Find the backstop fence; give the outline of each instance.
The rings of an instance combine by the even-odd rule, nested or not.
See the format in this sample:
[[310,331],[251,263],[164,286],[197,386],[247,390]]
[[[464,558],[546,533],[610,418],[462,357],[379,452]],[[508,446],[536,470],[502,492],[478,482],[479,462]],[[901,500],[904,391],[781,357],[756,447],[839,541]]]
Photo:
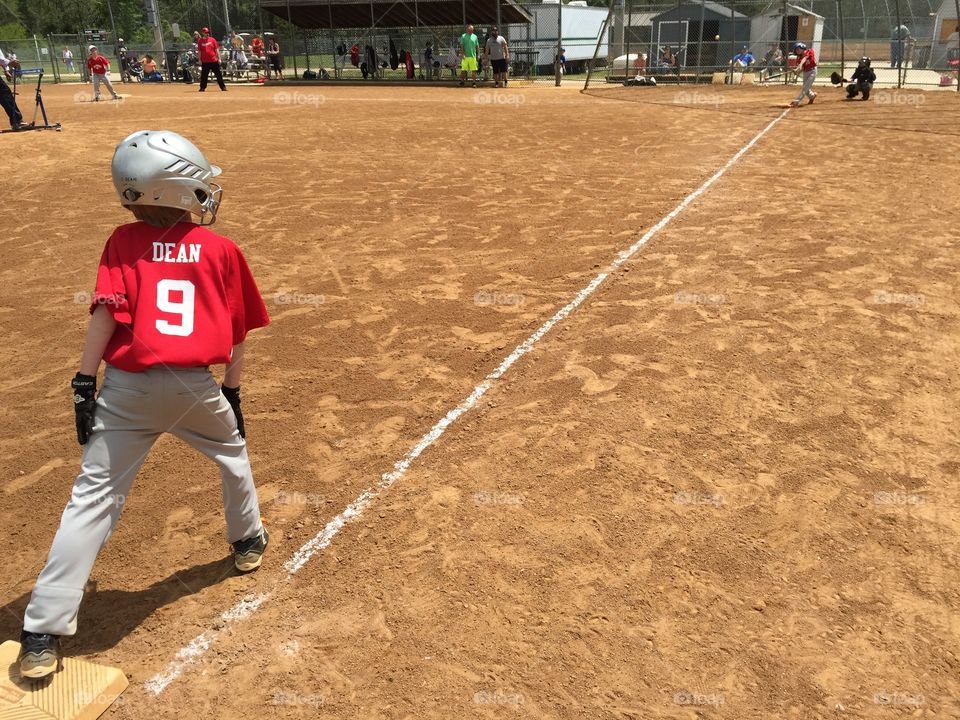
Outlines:
[[[948,2],[936,6],[937,0],[884,0],[888,12],[867,14],[864,0],[813,0],[802,5],[784,2],[686,0],[656,4],[634,0],[613,0],[599,7],[580,0],[511,3],[495,0],[496,15],[517,19],[519,4],[524,20],[500,23],[500,33],[508,41],[510,79],[527,83],[629,83],[652,77],[659,83],[791,83],[792,46],[803,41],[814,48],[821,66],[820,81],[826,81],[833,69],[847,76],[862,55],[872,57],[878,85],[958,88],[957,73],[960,62],[957,13]],[[253,80],[273,73],[251,55],[250,44],[255,36],[278,41],[285,78],[381,82],[449,82],[460,75],[459,40],[467,24],[472,22],[482,50],[478,81],[489,81],[493,70],[483,57],[483,48],[494,23],[474,21],[470,4],[463,0],[459,24],[428,25],[419,21],[400,27],[380,25],[372,2],[368,23],[348,28],[301,28],[263,10],[256,27],[240,30],[247,62],[228,76],[235,80]],[[86,81],[86,46],[92,43],[121,70],[115,38],[81,33],[0,41],[0,50],[15,53],[24,68],[43,68],[47,78],[59,81]],[[221,3],[208,4],[196,18],[177,17],[180,35],[166,37],[162,53],[155,43],[127,43],[128,50],[137,58],[152,52],[167,80],[183,79],[181,64],[193,46],[189,39],[194,23],[207,23],[221,42],[226,45],[228,20],[215,14]],[[475,14],[491,17],[490,6]]]

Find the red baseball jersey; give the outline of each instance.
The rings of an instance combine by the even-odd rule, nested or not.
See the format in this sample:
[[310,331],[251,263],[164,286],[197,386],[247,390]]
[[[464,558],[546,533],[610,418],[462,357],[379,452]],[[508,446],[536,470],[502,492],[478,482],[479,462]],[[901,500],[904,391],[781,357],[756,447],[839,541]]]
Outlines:
[[803,63],[803,67],[805,72],[813,69],[817,67],[814,50],[810,47],[800,55],[800,63]]
[[106,243],[99,266],[95,294],[91,312],[99,305],[106,305],[119,324],[107,346],[103,359],[121,370],[139,372],[156,365],[191,367],[230,362],[233,346],[243,341],[250,330],[268,325],[269,316],[250,270],[239,248],[230,240],[193,223],[180,223],[170,228],[159,228],[140,222],[119,226]]
[[93,74],[104,75],[108,71],[110,64],[108,60],[99,54],[94,55],[89,57],[87,61],[87,67]]
[[207,38],[202,37],[197,40],[197,44],[201,63],[215,63],[219,62],[219,56],[217,51],[219,46],[216,40],[212,37],[208,36]]

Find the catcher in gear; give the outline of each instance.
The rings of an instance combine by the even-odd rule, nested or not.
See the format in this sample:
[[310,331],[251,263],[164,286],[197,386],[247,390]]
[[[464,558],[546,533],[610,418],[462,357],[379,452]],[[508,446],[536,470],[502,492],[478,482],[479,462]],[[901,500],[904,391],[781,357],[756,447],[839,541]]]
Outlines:
[[849,81],[843,78],[839,73],[835,72],[831,73],[831,84],[836,85],[846,82],[850,83],[846,89],[847,94],[846,99],[851,101],[860,94],[863,100],[869,100],[871,90],[876,79],[876,75],[871,66],[871,58],[864,56],[859,61],[857,67]]
[[869,100],[870,93],[876,78],[876,74],[871,67],[871,58],[864,56],[859,61],[856,69],[851,77],[850,82],[846,89],[847,94],[846,99],[851,100],[861,94],[864,101]]

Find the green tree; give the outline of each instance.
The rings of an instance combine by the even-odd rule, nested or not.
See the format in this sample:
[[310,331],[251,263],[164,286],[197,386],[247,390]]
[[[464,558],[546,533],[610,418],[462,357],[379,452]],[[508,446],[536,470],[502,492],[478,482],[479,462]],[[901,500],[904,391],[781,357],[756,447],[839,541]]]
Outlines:
[[0,25],[0,38],[7,40],[27,39],[29,36],[27,29],[22,25],[17,22],[7,22]]

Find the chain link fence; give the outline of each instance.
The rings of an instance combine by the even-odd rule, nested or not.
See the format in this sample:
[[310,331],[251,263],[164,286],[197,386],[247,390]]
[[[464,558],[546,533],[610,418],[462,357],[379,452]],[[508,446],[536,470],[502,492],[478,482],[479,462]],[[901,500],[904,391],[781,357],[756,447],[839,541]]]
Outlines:
[[782,2],[759,7],[756,2],[713,3],[702,0],[666,6],[635,3],[630,0],[615,1],[608,11],[604,32],[606,43],[599,42],[586,86],[608,83],[685,83],[758,84],[795,82],[792,48],[797,41],[814,48],[819,66],[818,83],[828,83],[834,70],[847,78],[861,56],[870,56],[879,87],[957,88],[957,70],[960,63],[956,14],[942,9],[921,14],[865,16],[850,3],[813,1],[812,9]]

